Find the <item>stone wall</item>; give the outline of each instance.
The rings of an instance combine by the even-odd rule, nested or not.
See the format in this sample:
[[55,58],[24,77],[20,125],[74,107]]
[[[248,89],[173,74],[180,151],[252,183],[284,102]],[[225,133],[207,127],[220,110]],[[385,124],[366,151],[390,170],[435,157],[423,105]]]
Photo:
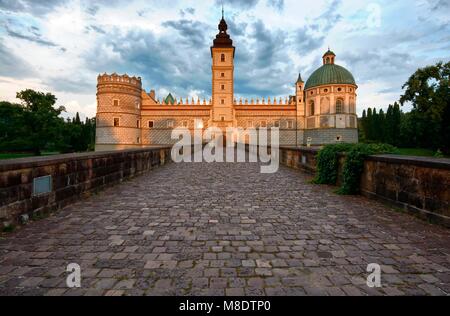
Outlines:
[[[170,147],[165,148],[157,148],[95,153],[61,155],[48,157],[29,158],[0,161],[0,229],[5,226],[11,225],[35,215],[41,215],[61,208],[76,201],[80,198],[143,173],[158,166],[170,162]],[[33,187],[34,179],[51,175],[51,190],[48,194],[37,195]]]
[[[450,159],[441,159],[401,156],[388,155],[369,156],[365,161],[363,174],[361,180],[361,192],[364,196],[390,202],[422,218],[450,227]],[[306,171],[312,173],[316,171],[316,156],[319,148],[298,148],[282,147],[280,151],[280,163],[289,167]],[[342,178],[342,167],[346,157],[341,157],[339,169],[339,183]]]

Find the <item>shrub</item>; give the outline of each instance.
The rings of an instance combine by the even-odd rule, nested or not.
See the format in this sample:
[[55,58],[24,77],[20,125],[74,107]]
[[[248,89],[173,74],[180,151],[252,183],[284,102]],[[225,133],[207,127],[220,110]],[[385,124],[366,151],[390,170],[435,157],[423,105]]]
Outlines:
[[317,154],[317,173],[313,183],[318,184],[322,184],[335,185],[337,181],[338,175],[338,165],[339,153],[343,153],[347,151],[353,145],[347,144],[335,144],[326,146]]
[[345,153],[345,160],[343,168],[343,182],[341,187],[338,191],[339,194],[358,194],[360,191],[360,181],[364,168],[364,161],[367,156],[376,154],[387,153],[394,153],[398,150],[391,145],[385,144],[341,144],[337,145],[329,145],[324,147],[319,153],[317,157],[317,174],[313,182],[317,184],[326,184],[335,185],[338,177],[339,157],[339,153]]

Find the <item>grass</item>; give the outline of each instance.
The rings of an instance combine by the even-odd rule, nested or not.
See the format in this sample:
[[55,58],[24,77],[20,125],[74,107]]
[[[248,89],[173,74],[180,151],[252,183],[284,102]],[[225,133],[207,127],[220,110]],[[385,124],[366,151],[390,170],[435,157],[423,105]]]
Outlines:
[[[16,159],[29,157],[33,157],[35,155],[32,153],[0,153],[0,160],[12,159]],[[47,156],[56,155],[60,153],[58,152],[42,152],[42,156]]]
[[397,154],[401,155],[414,156],[433,157],[435,157],[436,153],[435,151],[429,149],[417,148],[398,148],[398,150]]

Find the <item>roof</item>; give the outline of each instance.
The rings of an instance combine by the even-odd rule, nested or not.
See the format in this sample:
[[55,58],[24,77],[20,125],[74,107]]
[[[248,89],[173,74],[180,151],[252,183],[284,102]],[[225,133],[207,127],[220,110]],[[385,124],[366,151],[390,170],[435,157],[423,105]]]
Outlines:
[[166,104],[170,104],[173,105],[177,102],[176,101],[170,92],[169,95],[164,99],[164,103]]
[[331,55],[336,56],[336,54],[332,51],[329,49],[328,50],[323,56],[324,57],[328,55]]
[[323,85],[334,84],[346,84],[357,85],[353,76],[348,70],[341,66],[334,64],[324,64],[311,75],[307,81],[305,86],[305,90],[314,87]]

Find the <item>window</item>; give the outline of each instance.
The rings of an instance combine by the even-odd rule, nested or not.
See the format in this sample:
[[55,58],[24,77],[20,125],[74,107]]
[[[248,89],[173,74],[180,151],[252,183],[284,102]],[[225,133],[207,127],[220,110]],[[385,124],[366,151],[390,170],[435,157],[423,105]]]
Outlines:
[[137,120],[136,126],[138,127],[136,128],[140,128],[140,120]]
[[154,128],[154,121],[149,121],[148,123],[148,127],[151,129]]
[[174,126],[174,122],[172,121],[168,121],[167,124],[168,129],[169,128],[173,128]]
[[139,145],[141,141],[140,137],[137,137],[137,142]]
[[330,64],[330,59],[328,56],[326,59],[326,64]]
[[338,92],[341,92],[342,90],[342,88],[338,88]]
[[247,124],[248,129],[249,128],[253,128],[254,127],[253,122],[254,121],[248,121]]
[[225,104],[225,100],[223,99],[221,99],[221,103],[222,105]]
[[336,104],[336,113],[339,114],[343,113],[343,100],[341,99],[337,99]]
[[225,54],[221,54],[221,62],[225,62]]
[[281,127],[280,126],[280,121],[275,121],[274,123],[274,127],[277,128]]
[[324,89],[324,92],[327,93],[328,93],[328,89]]
[[221,85],[221,90],[225,90],[225,85]]
[[261,129],[262,128],[266,128],[267,126],[267,121],[261,121],[260,124]]
[[223,123],[225,121],[225,117],[223,116],[221,116],[220,119]]
[[315,114],[315,106],[314,101],[311,101],[310,104],[310,116],[314,116]]
[[188,122],[187,121],[183,121],[182,120],[181,125],[183,128],[187,128],[188,126]]
[[118,99],[114,99],[113,101],[113,105],[115,106],[119,106],[120,105],[120,101]]
[[221,77],[224,78],[225,77],[225,73],[221,73]]
[[290,119],[287,123],[288,130],[289,129],[293,129],[294,127],[294,122],[291,120]]
[[141,102],[137,101],[134,103],[136,104],[136,108],[139,109],[140,109],[140,103]]
[[114,127],[119,127],[120,125],[120,119],[118,118],[114,118]]

